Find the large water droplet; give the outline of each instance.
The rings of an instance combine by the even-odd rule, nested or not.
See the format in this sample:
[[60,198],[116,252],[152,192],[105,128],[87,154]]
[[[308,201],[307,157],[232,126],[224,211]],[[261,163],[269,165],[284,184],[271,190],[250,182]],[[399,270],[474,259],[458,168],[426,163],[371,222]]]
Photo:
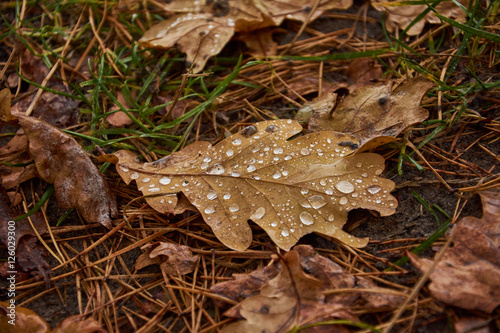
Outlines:
[[277,227],[278,223],[278,222],[275,221],[270,224],[272,227]]
[[223,197],[225,200],[229,200],[231,198],[231,194],[229,193],[225,193],[223,196]]
[[240,173],[235,171],[232,171],[231,174],[232,177],[239,177],[240,175]]
[[255,165],[252,164],[248,166],[247,169],[248,172],[252,172],[256,170],[256,169]]
[[314,219],[312,215],[308,212],[304,212],[306,211],[299,213],[299,217],[302,223],[306,225],[311,225],[314,223]]
[[281,234],[283,237],[288,237],[289,235],[289,231],[285,229],[282,229]]
[[240,133],[247,138],[252,136],[259,131],[257,129],[253,124],[242,129]]
[[240,138],[235,138],[232,142],[232,144],[236,146],[241,145],[242,141]]
[[209,200],[213,200],[217,198],[217,193],[214,191],[210,191],[207,193],[207,197]]
[[167,185],[171,183],[171,178],[167,177],[162,177],[159,181],[159,183],[163,185]]
[[329,188],[325,190],[325,193],[328,195],[333,195],[333,190],[330,188]]
[[366,189],[369,193],[374,194],[375,194],[382,190],[383,189],[379,186],[377,185],[373,185],[371,186]]
[[215,212],[215,208],[213,206],[209,206],[205,208],[204,212],[207,214],[211,214]]
[[142,181],[144,183],[146,183],[150,181],[150,178],[143,178]]
[[210,158],[212,157],[207,156],[205,158],[204,156],[203,162],[209,163],[209,161],[210,163],[212,159]]
[[301,190],[301,194],[305,195],[309,193],[309,189],[307,188],[302,188]]
[[138,179],[140,177],[138,173],[136,172],[135,172],[131,174],[130,177],[132,179]]
[[274,173],[272,177],[275,179],[279,179],[281,177],[281,173],[277,171],[277,172]]
[[157,188],[156,187],[148,189],[148,191],[154,193],[155,192],[159,192],[160,190],[160,188]]
[[361,176],[365,178],[369,176],[368,175],[367,173],[362,173]]
[[276,154],[282,154],[284,150],[282,150],[284,149],[280,147],[276,147],[275,149],[274,147],[273,153]]
[[214,164],[216,165],[213,165],[209,168],[208,168],[206,172],[207,174],[218,175],[222,174],[226,171],[225,170],[223,166],[219,164]]
[[283,171],[282,172],[283,176],[287,177],[286,176],[290,173],[289,172],[285,170]]
[[328,221],[333,222],[335,218],[334,215],[330,215],[328,218]]
[[120,169],[124,172],[129,172],[129,167],[125,165],[119,165]]
[[304,156],[306,156],[310,154],[310,153],[309,149],[305,148],[303,148],[300,150],[300,154]]
[[255,220],[259,220],[265,215],[266,211],[267,210],[263,207],[260,207],[252,214],[251,219]]
[[326,205],[327,203],[326,199],[323,196],[319,195],[315,195],[310,197],[309,196],[308,200],[313,208],[316,209],[318,209]]
[[234,155],[234,151],[232,149],[228,149],[226,152],[226,154],[229,158],[230,157]]
[[300,205],[305,208],[311,208],[311,205],[308,200],[304,200],[300,202]]
[[327,184],[327,180],[325,179],[321,179],[320,182],[321,187],[322,186],[326,186]]
[[286,155],[284,159],[286,160],[288,160],[292,159],[292,156],[288,155],[287,156]]
[[239,207],[237,204],[232,204],[229,206],[229,210],[234,213],[235,212],[239,211],[240,208]]
[[339,181],[335,186],[339,191],[346,194],[351,193],[355,190],[353,189],[355,189],[353,184],[347,181]]
[[275,132],[279,130],[279,127],[274,125],[269,125],[265,130],[266,132],[271,133]]
[[339,204],[344,205],[348,203],[348,199],[345,197],[341,197],[339,200]]

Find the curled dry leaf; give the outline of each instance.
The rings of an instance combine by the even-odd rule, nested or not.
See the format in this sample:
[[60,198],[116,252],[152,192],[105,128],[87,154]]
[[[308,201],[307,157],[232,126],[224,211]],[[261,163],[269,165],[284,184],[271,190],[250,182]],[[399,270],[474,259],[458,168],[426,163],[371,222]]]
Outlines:
[[141,255],[137,260],[135,264],[136,271],[152,264],[159,264],[161,268],[166,274],[175,275],[182,275],[191,273],[196,267],[199,260],[199,256],[193,255],[189,247],[171,243],[159,242],[149,247],[144,254]]
[[[433,84],[424,77],[418,77],[404,83],[391,92],[390,86],[385,84],[381,85],[363,86],[345,97],[341,103],[336,107],[332,116],[328,107],[316,107],[309,123],[309,131],[334,131],[344,133],[350,133],[359,137],[364,151],[394,140],[397,135],[406,128],[427,118],[428,111],[420,107],[420,102],[423,96]],[[329,102],[323,100],[328,97],[322,97],[322,102]],[[331,99],[337,97],[331,94]]]
[[[186,53],[187,61],[193,64],[193,72],[196,73],[201,71],[210,57],[219,53],[226,44],[232,37],[235,32],[248,32],[267,27],[280,24],[286,18],[298,20],[305,20],[316,1],[312,0],[262,1],[246,0],[211,1],[203,0],[187,0],[183,1],[173,1],[163,6],[169,12],[181,13],[151,27],[140,40],[143,46],[154,48],[167,48],[176,47],[181,51]],[[348,9],[352,4],[352,0],[322,0],[311,18],[313,20],[321,15],[323,11],[335,8],[340,9]]]
[[6,88],[0,91],[0,122],[8,122],[16,119],[11,113],[11,93],[9,89]]
[[232,249],[244,251],[252,242],[252,232],[246,220],[250,219],[262,227],[279,247],[288,250],[305,234],[316,232],[334,237],[350,245],[358,247],[365,246],[368,240],[356,238],[343,231],[342,227],[346,221],[348,211],[357,208],[377,210],[382,215],[389,215],[395,212],[398,201],[388,193],[395,187],[392,181],[379,177],[384,168],[384,159],[378,154],[363,154],[353,155],[360,141],[352,135],[329,132],[318,132],[287,141],[292,136],[301,132],[302,128],[297,122],[290,120],[277,120],[257,123],[248,127],[217,144],[198,151],[197,157],[162,168],[148,163],[139,163],[133,153],[126,151],[119,151],[113,154],[119,158],[117,170],[127,184],[134,179],[151,207],[162,213],[174,212],[178,203],[177,193],[182,192],[199,211],[219,240]]
[[[494,309],[500,305],[500,192],[481,192],[480,196],[483,204],[483,215],[481,219],[473,217],[465,217],[458,222],[453,233],[453,247],[449,248],[435,269],[430,275],[431,282],[429,288],[433,296],[446,303],[469,310],[478,310],[491,313]],[[410,254],[410,258],[414,266],[424,272],[428,270],[434,261]]]
[[[349,310],[356,305],[361,305],[372,308],[387,307],[396,307],[402,303],[404,297],[384,294],[385,289],[379,288],[371,281],[361,277],[355,277],[330,260],[316,253],[312,247],[307,245],[301,245],[284,255],[283,261],[278,261],[265,268],[252,272],[247,276],[252,277],[254,290],[257,286],[260,290],[258,295],[253,295],[226,312],[227,316],[246,319],[230,325],[222,331],[227,332],[286,332],[295,327],[335,318],[358,320]],[[229,298],[235,295],[234,290],[246,286],[248,281],[241,275],[237,280],[220,283],[212,287],[211,291]],[[371,289],[369,293],[364,293],[362,289],[358,292],[344,293],[336,293],[325,296],[325,292],[340,288],[356,289],[361,288]],[[381,290],[377,297],[373,297],[373,290]]]
[[78,143],[68,135],[44,121],[28,117],[22,116],[18,118],[25,132],[29,142],[29,151],[34,160],[38,172],[41,178],[49,183],[53,183],[57,202],[62,209],[76,208],[87,222],[98,222],[109,228],[111,224],[111,217],[117,214],[116,201],[114,195],[110,190],[104,178]]
[[[399,0],[371,0],[373,7],[380,11],[387,11],[387,15],[385,23],[387,28],[390,32],[394,32],[398,26],[401,29],[406,29],[417,17],[419,15],[429,7],[425,4],[411,5],[401,5]],[[463,22],[467,14],[451,1],[443,1],[436,6],[435,9],[438,13],[446,17],[454,19]],[[438,24],[442,24],[441,20],[431,11],[426,16],[411,27],[406,33],[412,37],[421,33],[426,23]],[[459,1],[466,9],[470,0],[457,0]]]

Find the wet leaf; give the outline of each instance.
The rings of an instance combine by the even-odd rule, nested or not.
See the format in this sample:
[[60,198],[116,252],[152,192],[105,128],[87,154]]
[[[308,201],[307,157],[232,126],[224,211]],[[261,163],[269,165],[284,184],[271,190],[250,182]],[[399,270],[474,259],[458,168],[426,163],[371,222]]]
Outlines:
[[[434,297],[446,303],[469,310],[478,310],[490,313],[500,304],[500,192],[485,192],[480,193],[483,206],[483,215],[481,219],[473,217],[466,217],[460,220],[455,227],[454,233],[453,246],[448,249],[444,256],[430,276],[431,281],[429,289]],[[411,254],[410,259],[415,267],[424,272],[433,264],[432,260],[421,258]]]
[[334,131],[344,133],[350,133],[359,137],[364,151],[394,140],[397,135],[406,128],[427,118],[429,112],[419,106],[423,96],[433,84],[423,77],[417,77],[401,85],[391,92],[390,86],[385,84],[379,85],[363,86],[345,97],[340,104],[336,106],[332,115],[327,107],[317,108],[310,119],[309,130],[314,131]]
[[[280,24],[285,18],[304,21],[317,1],[313,0],[262,1],[248,0],[208,1],[202,0],[187,0],[185,1],[173,1],[163,6],[169,12],[181,13],[151,27],[140,40],[143,46],[154,48],[161,48],[165,49],[175,47],[186,54],[188,63],[193,65],[193,72],[196,73],[201,71],[210,57],[219,53],[226,44],[232,37],[235,32],[248,32]],[[311,18],[313,20],[320,16],[325,10],[334,9],[348,9],[352,4],[352,0],[322,0]]]
[[379,177],[384,168],[384,159],[376,154],[354,154],[360,141],[352,135],[329,132],[317,132],[288,141],[286,140],[303,130],[297,122],[290,120],[277,120],[257,123],[215,145],[197,151],[197,157],[162,168],[148,163],[139,163],[132,152],[120,151],[113,154],[120,159],[116,169],[127,184],[134,180],[152,208],[162,213],[174,212],[178,203],[177,193],[183,193],[199,211],[218,239],[232,249],[245,250],[252,242],[252,232],[246,220],[250,219],[262,227],[279,247],[288,251],[304,234],[315,232],[334,237],[352,246],[359,247],[366,245],[368,239],[359,239],[344,232],[341,228],[345,224],[348,211],[357,208],[373,209],[385,216],[394,213],[397,202],[389,193],[395,185],[392,181]]
[[[11,309],[9,309],[10,303],[6,302],[0,302],[0,331],[7,333],[23,333],[27,332],[34,333],[47,333],[51,331],[50,325],[33,311],[29,309],[15,305],[14,313],[11,313]],[[14,325],[8,323],[14,318]]]
[[[383,289],[379,288],[381,293],[378,299],[373,298],[373,293],[366,293],[360,292],[326,295],[325,292],[340,288],[368,288],[372,291],[377,288],[373,282],[361,277],[355,277],[330,260],[316,253],[312,247],[307,245],[299,245],[284,256],[282,261],[276,261],[271,266],[252,272],[249,276],[255,277],[261,276],[265,279],[260,282],[260,290],[259,294],[247,298],[242,302],[226,312],[226,316],[246,319],[227,326],[223,332],[288,332],[291,328],[322,321],[337,318],[357,320],[350,310],[353,306],[362,304],[373,308],[384,307],[396,307],[403,301],[404,297],[383,295]],[[212,287],[210,291],[229,297],[233,294],[232,290],[241,285],[242,277],[237,280],[221,283]],[[273,266],[280,270],[277,274],[268,269]],[[329,326],[330,331],[336,332],[337,326]]]
[[21,116],[19,120],[29,141],[29,151],[34,160],[38,172],[41,178],[49,183],[53,183],[56,197],[59,207],[63,209],[76,208],[87,222],[98,222],[109,228],[111,224],[111,217],[117,214],[116,201],[114,195],[110,190],[104,178],[78,143],[72,138],[58,129],[43,121],[29,117]]
[[189,247],[172,243],[158,242],[146,250],[146,252],[139,257],[135,264],[136,271],[152,264],[159,264],[161,268],[166,274],[175,275],[183,275],[191,273],[196,267],[199,260],[199,256],[193,255]]
[[[403,5],[398,3],[402,1],[394,0],[371,0],[373,7],[380,11],[387,11],[387,14],[385,23],[387,28],[390,32],[394,32],[397,28],[406,29],[424,10],[428,9],[428,5],[424,4],[416,5]],[[462,23],[466,17],[466,13],[451,1],[443,1],[436,6],[435,9],[438,13],[446,17],[454,19]],[[421,33],[426,23],[438,24],[442,24],[442,21],[431,11],[426,16],[411,27],[407,32],[408,35],[413,36]],[[457,0],[467,8],[468,6],[469,0]]]

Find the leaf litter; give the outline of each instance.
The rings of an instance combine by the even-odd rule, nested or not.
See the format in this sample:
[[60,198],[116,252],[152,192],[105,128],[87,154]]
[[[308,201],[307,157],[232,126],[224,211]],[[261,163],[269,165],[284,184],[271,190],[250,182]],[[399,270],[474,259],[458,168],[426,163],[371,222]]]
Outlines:
[[328,132],[318,132],[286,141],[291,137],[301,132],[302,126],[291,120],[278,120],[255,123],[217,144],[198,151],[196,156],[167,167],[158,167],[151,163],[138,163],[135,155],[128,151],[119,151],[113,154],[118,158],[117,171],[127,184],[134,180],[151,207],[162,213],[175,212],[178,201],[177,193],[181,193],[196,207],[219,240],[231,249],[246,250],[252,241],[252,231],[246,220],[250,219],[260,226],[281,249],[289,250],[304,235],[315,232],[333,237],[351,246],[364,247],[369,239],[359,239],[342,230],[350,210],[362,208],[378,211],[382,216],[390,215],[395,212],[398,201],[388,193],[395,187],[392,181],[379,177],[384,169],[384,159],[376,154],[355,154],[359,142],[357,138],[348,134]]

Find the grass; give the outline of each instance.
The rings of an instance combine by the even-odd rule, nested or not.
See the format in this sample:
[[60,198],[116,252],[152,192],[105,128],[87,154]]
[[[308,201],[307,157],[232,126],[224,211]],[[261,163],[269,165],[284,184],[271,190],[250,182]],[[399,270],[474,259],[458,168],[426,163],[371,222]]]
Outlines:
[[[141,48],[138,40],[151,25],[165,18],[159,3],[128,0],[71,0],[13,1],[0,3],[0,38],[1,88],[8,87],[13,95],[13,104],[23,101],[29,106],[33,97],[43,92],[78,102],[78,121],[62,129],[80,143],[101,169],[117,196],[122,217],[115,221],[115,229],[108,231],[95,224],[83,224],[74,210],[60,211],[52,195],[53,187],[33,179],[10,191],[18,192],[21,202],[15,211],[18,220],[41,210],[51,228],[43,237],[44,243],[54,255],[50,286],[30,275],[18,283],[18,304],[43,313],[47,300],[58,305],[62,318],[75,314],[85,314],[110,331],[125,329],[146,332],[215,332],[232,320],[222,315],[234,301],[219,305],[209,288],[218,282],[229,280],[232,273],[247,273],[267,265],[273,254],[269,249],[269,237],[253,224],[254,242],[247,252],[230,252],[220,243],[198,214],[187,212],[176,216],[157,213],[144,203],[135,187],[123,184],[111,164],[97,162],[98,147],[109,153],[122,149],[136,151],[144,162],[157,160],[193,142],[202,140],[215,143],[246,125],[262,120],[292,117],[303,104],[322,93],[321,88],[335,88],[338,82],[348,82],[347,67],[357,58],[373,58],[384,73],[379,82],[400,82],[419,75],[425,76],[435,84],[421,103],[430,113],[428,120],[414,126],[394,142],[375,150],[387,158],[387,173],[398,185],[395,195],[401,199],[400,212],[392,217],[376,218],[366,213],[353,222],[354,234],[363,238],[374,230],[390,229],[388,236],[379,230],[367,249],[353,249],[316,235],[302,241],[314,245],[317,251],[356,275],[371,276],[381,286],[419,295],[412,308],[399,319],[398,329],[425,329],[425,318],[433,317],[440,323],[458,317],[455,307],[444,307],[430,296],[427,289],[414,289],[405,250],[418,254],[442,242],[445,231],[463,216],[480,210],[470,193],[500,186],[500,178],[494,162],[498,163],[498,110],[500,78],[496,69],[499,63],[498,1],[472,1],[461,9],[465,15],[463,20],[450,19],[439,12],[439,6],[447,1],[392,2],[391,8],[406,4],[426,6],[407,27],[391,32],[384,19],[376,22],[374,10],[363,7],[354,9],[342,20],[337,20],[334,33],[328,30],[333,21],[326,14],[308,26],[290,49],[290,44],[277,45],[278,55],[256,58],[243,53],[245,47],[235,40],[218,56],[211,59],[202,74],[189,74],[183,54],[175,50],[153,50]],[[138,271],[133,268],[142,246],[155,241],[167,241],[188,246],[201,258],[196,272],[182,276],[166,275],[156,266]],[[376,332],[384,331],[398,320],[397,309],[366,309],[361,307],[354,309],[363,322],[335,320],[295,327],[293,333],[317,325],[343,325]],[[291,40],[302,25],[288,21],[274,34],[277,40]],[[412,37],[410,29],[425,20],[428,13],[435,13],[441,25],[427,25],[420,34]],[[31,163],[0,154],[0,162],[5,168],[25,167]],[[117,127],[110,126],[107,117],[121,111],[132,123]],[[5,127],[1,139],[13,136],[17,128]],[[38,101],[32,108],[36,116],[40,105]],[[415,226],[404,218],[417,220]],[[368,9],[368,18],[359,13]]]

